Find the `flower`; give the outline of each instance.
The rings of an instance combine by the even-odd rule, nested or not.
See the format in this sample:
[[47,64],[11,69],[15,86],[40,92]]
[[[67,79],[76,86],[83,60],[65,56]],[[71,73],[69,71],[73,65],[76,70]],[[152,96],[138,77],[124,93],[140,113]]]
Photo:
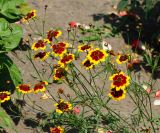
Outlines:
[[124,99],[125,98],[126,90],[121,88],[117,90],[116,88],[111,88],[111,90],[109,94],[109,98],[110,97],[114,100],[119,100],[117,101]]
[[53,50],[54,55],[57,56],[63,56],[63,53],[64,55],[67,51],[66,48],[68,48],[69,44],[65,42],[61,42],[59,43],[51,46],[51,47]]
[[136,39],[132,41],[131,44],[133,49],[139,48],[140,44],[140,41],[137,39]]
[[150,87],[149,89],[147,85],[143,84],[142,87],[147,93],[150,93],[151,91]]
[[61,37],[62,31],[58,30],[51,30],[49,31],[48,31],[47,35],[47,39],[49,39],[49,41],[52,41],[53,36],[54,38],[58,38],[60,35]]
[[85,45],[79,45],[78,47],[78,51],[81,52],[87,51],[91,50],[92,46],[87,44],[83,44]]
[[86,69],[87,70],[92,68],[94,64],[95,63],[92,63],[89,59],[85,59],[82,63],[83,65]]
[[3,91],[1,92],[0,93],[0,103],[4,103],[6,101],[10,100],[10,94],[12,94],[8,91]]
[[31,10],[23,19],[22,17],[22,22],[25,22],[35,17],[36,17],[36,10]]
[[156,101],[155,99],[153,104],[156,105],[160,105],[160,99],[156,99]]
[[35,59],[39,58],[42,62],[44,60],[49,56],[50,52],[38,52],[38,53],[34,55],[34,59]]
[[106,133],[114,133],[110,130],[107,130]]
[[117,63],[119,64],[126,63],[128,61],[129,57],[129,55],[118,55],[118,56],[116,60]]
[[119,11],[118,13],[119,17],[122,17],[128,15],[128,12],[126,11]]
[[24,94],[26,94],[32,92],[31,88],[30,90],[30,85],[26,84],[21,84],[15,88],[19,89],[17,90],[20,92]]
[[58,89],[57,93],[60,94],[64,94],[64,89],[62,88],[58,88]]
[[90,50],[88,56],[87,56],[89,60],[95,64],[97,64],[101,61],[105,61],[105,58],[109,55],[103,50],[99,50],[99,48],[97,48],[93,50]]
[[81,27],[86,30],[89,30],[91,27],[89,25],[83,24],[82,23]]
[[53,128],[52,126],[50,129],[50,133],[64,133],[64,128],[63,128],[59,126]]
[[107,41],[103,40],[102,42],[102,46],[103,50],[106,50],[111,51],[112,49],[112,47]]
[[75,114],[79,114],[80,112],[80,108],[78,107],[74,107],[73,110],[74,115]]
[[67,64],[68,64],[75,59],[75,56],[72,54],[68,54],[62,57],[61,58],[58,62],[58,64],[62,67],[63,67]]
[[73,28],[77,27],[77,23],[75,21],[71,21],[70,23],[69,21],[69,25],[72,29]]
[[54,105],[56,108],[56,112],[61,114],[62,113],[67,112],[72,109],[72,105],[68,102],[64,102],[64,100],[60,99],[58,103],[54,104]]
[[46,44],[50,44],[51,42],[50,43],[49,39],[44,39],[44,41]]
[[45,93],[40,97],[40,99],[45,100],[50,98],[51,100],[52,96],[47,92],[43,92]]
[[130,77],[126,76],[124,76],[126,75],[122,72],[114,74],[108,78],[111,80],[113,80],[113,83],[111,85],[112,88],[115,88],[116,86],[116,89],[123,89],[129,85],[130,83],[129,84]]
[[156,98],[160,98],[160,90],[158,90],[155,95]]
[[102,128],[97,128],[97,133],[104,133],[104,129]]
[[44,86],[48,85],[48,82],[44,81],[36,84],[35,84],[33,89],[34,93],[38,93],[40,90],[40,92],[44,92],[46,89],[46,87]]
[[59,80],[65,77],[66,73],[66,69],[65,69],[61,67],[57,68],[55,68],[54,71],[53,79],[55,80]]
[[32,49],[36,51],[40,49],[43,50],[47,49],[46,48],[46,43],[44,43],[48,41],[47,40],[43,41],[44,40],[38,40],[38,42],[33,44],[31,48]]

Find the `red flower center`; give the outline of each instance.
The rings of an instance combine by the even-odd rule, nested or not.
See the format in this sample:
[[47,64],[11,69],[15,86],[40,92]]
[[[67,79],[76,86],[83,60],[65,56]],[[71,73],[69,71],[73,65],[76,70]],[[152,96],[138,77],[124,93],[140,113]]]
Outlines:
[[61,61],[61,62],[65,64],[69,61],[73,59],[72,55],[67,55],[63,57]]
[[49,39],[49,41],[52,41],[52,39],[54,32],[53,30],[50,30],[47,35],[47,39]]
[[50,30],[47,35],[47,39],[48,37],[49,41],[53,41],[52,40],[53,37],[57,37],[57,36],[59,33],[59,31],[56,31]]
[[81,51],[82,49],[83,51],[91,48],[91,46],[89,45],[85,45],[81,47]]
[[36,48],[43,47],[45,46],[45,44],[43,40],[39,40],[35,45]]
[[40,83],[36,84],[34,87],[34,91],[43,89],[44,86]]
[[34,16],[34,12],[31,12],[30,14],[29,12],[25,18],[26,19],[28,20],[29,19],[33,17]]
[[98,60],[103,58],[104,55],[103,52],[99,51],[100,50],[96,50],[92,52],[90,56],[91,56],[93,60],[98,61]]
[[55,37],[60,33],[58,31],[53,31],[53,36]]
[[93,63],[90,62],[90,60],[86,60],[84,63],[85,68],[86,67],[90,67]]
[[56,128],[51,128],[50,131],[50,133],[60,133],[61,132],[60,129]]
[[111,95],[116,98],[118,98],[122,96],[123,94],[123,90],[119,89],[121,90],[117,91],[116,88],[113,88],[111,91]]
[[36,58],[40,58],[41,59],[45,57],[46,56],[46,52],[40,52],[36,54],[35,57]]
[[63,102],[62,102],[57,105],[58,109],[64,111],[68,109],[69,108],[68,104],[67,104]]
[[128,59],[128,55],[121,55],[119,59],[121,62],[124,61],[126,61]]
[[55,77],[56,76],[57,78],[61,78],[65,76],[65,70],[61,68],[58,68],[56,71]]
[[23,84],[19,86],[19,89],[25,91],[30,91],[30,86],[28,85]]
[[7,98],[8,94],[4,93],[0,93],[0,100],[5,100],[3,99]]
[[61,43],[56,44],[58,45],[52,45],[52,48],[55,53],[61,54],[65,49],[66,44],[61,42]]
[[116,75],[113,79],[113,85],[118,86],[116,87],[122,86],[127,82],[126,79],[127,79],[126,76],[122,75],[123,74],[120,74]]

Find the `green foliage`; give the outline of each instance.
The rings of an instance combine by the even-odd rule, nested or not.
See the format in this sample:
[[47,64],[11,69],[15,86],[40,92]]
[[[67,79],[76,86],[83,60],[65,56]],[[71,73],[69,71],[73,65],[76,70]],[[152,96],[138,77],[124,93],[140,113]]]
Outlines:
[[19,20],[20,18],[21,20],[21,16],[24,15],[30,10],[26,3],[25,4],[24,0],[0,0],[0,16],[1,18],[5,18],[10,22],[14,22]]
[[[22,82],[21,74],[18,68],[7,55],[3,54],[0,54],[0,68],[1,66],[0,73],[0,78],[1,76],[0,81],[1,82],[3,87],[6,87],[7,86],[6,81],[7,80],[11,80],[13,82],[14,86],[16,86]],[[4,76],[5,73],[5,77]],[[4,78],[2,78],[3,76]]]
[[97,41],[101,41],[103,37],[104,38],[111,37],[115,36],[115,32],[116,32],[113,26],[112,28],[110,24],[105,24],[102,26],[90,26],[90,29],[83,29],[82,27],[81,32],[81,33],[85,35],[84,36],[80,38],[79,42],[80,41],[86,42]]
[[0,128],[2,128],[13,129],[13,125],[11,119],[10,118],[2,108],[0,106]]
[[118,5],[117,8],[118,11],[126,9],[128,5],[128,0],[121,0]]
[[12,50],[17,47],[21,39],[23,32],[22,33],[22,28],[19,26],[15,24],[9,24],[5,19],[1,18],[0,21],[0,53],[4,52],[8,52]]

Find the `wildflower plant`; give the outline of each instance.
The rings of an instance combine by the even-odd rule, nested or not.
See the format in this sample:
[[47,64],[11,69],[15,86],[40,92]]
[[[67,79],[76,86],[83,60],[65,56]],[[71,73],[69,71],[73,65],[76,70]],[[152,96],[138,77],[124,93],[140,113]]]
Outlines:
[[[24,82],[24,83],[17,86],[18,91],[22,93],[23,99],[28,98],[32,101],[32,98],[28,96],[35,92],[35,96],[40,93],[43,95],[43,99],[51,99],[53,103],[52,105],[53,109],[49,111],[33,102],[32,103],[38,111],[43,112],[46,116],[38,123],[41,130],[46,126],[49,126],[50,133],[61,133],[69,131],[73,129],[81,133],[88,132],[98,132],[101,127],[105,131],[112,131],[117,133],[122,132],[137,132],[141,131],[142,123],[146,130],[157,133],[156,125],[153,121],[154,117],[151,100],[153,93],[147,93],[145,89],[143,89],[141,84],[134,77],[132,71],[126,67],[131,62],[132,58],[130,51],[124,52],[121,54],[113,50],[109,49],[104,50],[101,44],[104,36],[100,36],[100,40],[95,41],[84,39],[79,39],[78,35],[83,36],[81,31],[90,30],[91,33],[97,30],[93,25],[88,25],[87,29],[82,25],[78,24],[78,27],[75,22],[71,22],[66,32],[62,33],[62,30],[55,28],[47,31],[45,28],[45,20],[43,20],[43,26],[42,31],[38,35],[42,38],[31,44],[35,32],[30,24],[33,35],[29,35],[31,41],[27,41],[31,49],[28,49],[28,58],[36,72],[38,77],[36,82],[30,85]],[[129,116],[125,117],[121,112],[118,111],[111,105],[123,103],[126,99],[130,99],[132,104],[134,105],[130,110]],[[36,65],[36,61],[40,61],[47,66],[47,73],[42,73]],[[57,93],[52,93],[50,88],[47,86],[58,86],[62,84],[66,87],[58,89]],[[37,21],[35,16],[27,21]],[[150,89],[154,90],[151,80]],[[75,108],[78,107],[78,113],[75,113]],[[69,92],[65,91],[68,86]],[[45,13],[47,9],[47,6],[45,6]],[[124,103],[122,107],[125,107]]]

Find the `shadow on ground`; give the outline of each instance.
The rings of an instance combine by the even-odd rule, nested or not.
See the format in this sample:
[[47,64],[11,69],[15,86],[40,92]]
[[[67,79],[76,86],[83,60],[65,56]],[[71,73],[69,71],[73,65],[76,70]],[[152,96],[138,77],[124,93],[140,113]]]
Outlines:
[[[122,16],[119,15],[114,13],[108,14],[100,14],[102,13],[94,14],[92,15],[94,21],[98,21],[102,19],[107,24],[111,24],[114,30],[114,34],[121,34],[126,44],[132,44],[132,47],[134,44],[133,51],[134,49],[137,53],[142,54],[143,51],[141,50],[137,50],[137,46],[141,44],[140,43],[145,45],[148,48],[153,50],[151,55],[153,60],[157,57],[159,56],[160,48],[160,2],[157,2],[150,10],[146,11],[142,8],[144,5],[137,1],[136,5],[129,10],[128,10],[127,14],[126,14]],[[141,65],[147,72],[151,72],[151,68],[147,67],[146,66],[146,60],[144,60],[144,61]],[[157,73],[160,73],[160,71],[158,68],[154,73],[154,78],[160,78],[160,75]],[[160,59],[159,57],[158,64],[159,69],[160,67]],[[140,70],[137,66],[134,68],[138,69],[135,71],[139,71]]]

